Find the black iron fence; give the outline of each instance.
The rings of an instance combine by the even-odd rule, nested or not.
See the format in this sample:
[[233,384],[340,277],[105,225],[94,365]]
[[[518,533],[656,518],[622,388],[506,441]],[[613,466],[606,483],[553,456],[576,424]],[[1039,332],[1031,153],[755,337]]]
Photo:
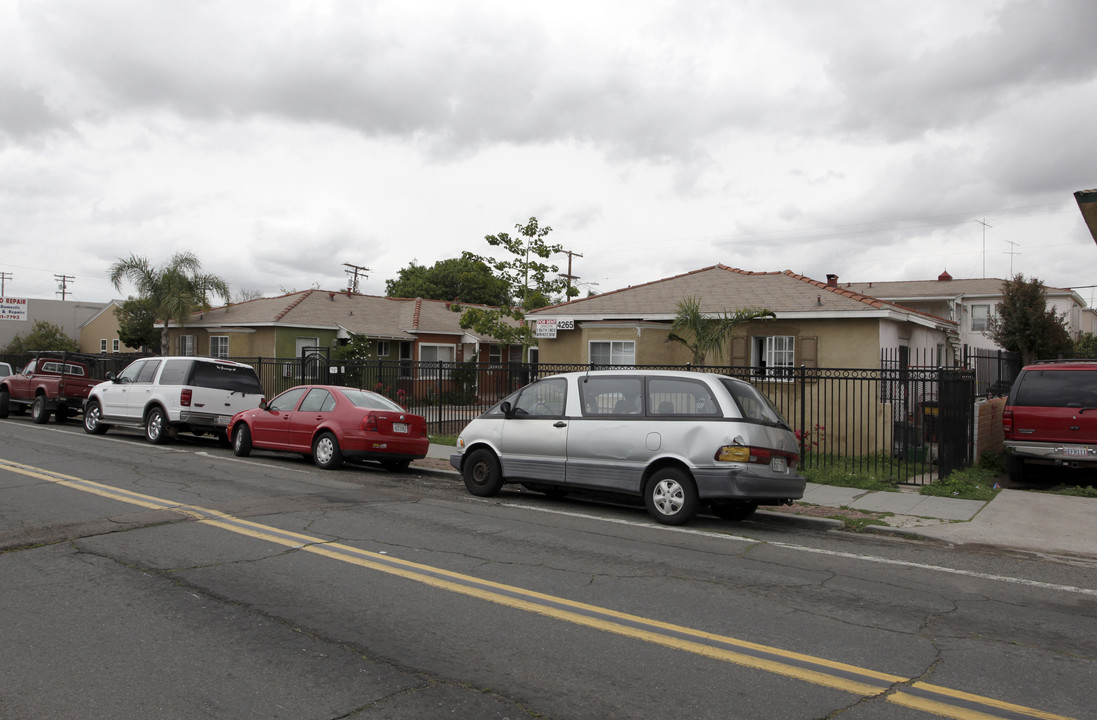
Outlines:
[[[928,483],[972,462],[973,425],[972,416],[975,398],[997,384],[1013,380],[1008,359],[979,357],[972,369],[934,367],[884,355],[879,368],[773,368],[763,371],[750,367],[644,366],[640,369],[666,369],[721,373],[742,379],[760,389],[780,411],[799,437],[803,467],[872,475],[911,484]],[[365,388],[386,395],[413,412],[425,416],[432,435],[456,435],[471,420],[510,393],[536,379],[565,371],[618,368],[585,365],[498,363],[414,362],[404,360],[332,361],[322,347],[295,358],[232,357],[255,367],[268,398],[301,383],[328,383]],[[119,371],[136,356],[102,355],[97,361],[94,378]],[[18,368],[28,358],[18,358],[11,364]]]

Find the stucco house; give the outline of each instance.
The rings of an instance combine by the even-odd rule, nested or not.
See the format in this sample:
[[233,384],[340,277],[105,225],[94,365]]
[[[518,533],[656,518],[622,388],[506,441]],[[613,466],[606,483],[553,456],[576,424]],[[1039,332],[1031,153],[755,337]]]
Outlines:
[[[960,343],[967,349],[998,350],[1003,349],[987,335],[987,324],[1003,297],[1002,287],[1004,280],[995,278],[955,279],[945,270],[934,280],[843,283],[843,288],[898,304],[933,315],[955,321],[958,327]],[[1081,296],[1068,288],[1050,288],[1046,289],[1048,306],[1056,312],[1065,316],[1071,337],[1075,340],[1082,332],[1092,332],[1093,318]]]
[[79,326],[79,343],[80,351],[84,353],[93,353],[108,354],[137,352],[138,348],[132,348],[122,343],[119,337],[119,323],[114,310],[122,305],[119,300],[111,300]]
[[789,271],[752,272],[719,264],[683,274],[529,312],[528,320],[537,324],[540,336],[538,360],[543,363],[652,365],[685,364],[692,358],[686,347],[667,338],[681,299],[700,297],[702,311],[713,315],[744,308],[765,308],[777,317],[749,322],[740,327],[720,358],[709,357],[708,364],[755,368],[755,374],[778,375],[793,367],[880,368],[882,351],[907,347],[904,354],[931,359],[935,365],[953,364],[960,346],[956,321],[883,300],[840,285],[833,274],[824,283]]
[[270,298],[261,298],[193,314],[182,327],[169,327],[170,350],[173,354],[244,358],[301,358],[308,348],[333,348],[346,343],[353,333],[365,336],[374,342],[374,349],[379,359],[418,361],[460,361],[506,362],[520,355],[520,349],[501,345],[488,338],[462,329],[459,324],[460,314],[450,309],[451,303],[433,300],[392,298],[359,294],[345,290],[337,291],[312,289]]

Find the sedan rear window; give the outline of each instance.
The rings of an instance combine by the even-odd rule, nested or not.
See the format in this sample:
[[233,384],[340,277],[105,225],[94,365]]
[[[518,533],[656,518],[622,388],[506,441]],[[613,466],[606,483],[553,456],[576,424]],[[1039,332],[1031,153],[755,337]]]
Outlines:
[[367,391],[346,389],[341,391],[344,396],[348,400],[356,407],[364,409],[389,410],[404,411],[403,407],[391,400],[381,395]]

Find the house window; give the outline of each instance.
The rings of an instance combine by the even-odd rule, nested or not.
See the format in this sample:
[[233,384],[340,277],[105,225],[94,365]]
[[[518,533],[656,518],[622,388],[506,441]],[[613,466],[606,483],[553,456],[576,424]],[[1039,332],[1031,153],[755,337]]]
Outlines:
[[227,358],[229,355],[229,340],[228,336],[210,336],[210,356],[218,358]]
[[388,357],[390,354],[390,348],[389,341],[385,340],[378,340],[377,343],[377,357]]
[[971,330],[981,332],[987,330],[987,323],[989,318],[990,308],[990,304],[981,304],[979,305],[971,305]]
[[195,335],[182,335],[178,337],[177,354],[183,356],[191,356],[195,355]]
[[489,346],[488,357],[488,362],[494,364],[500,364],[502,361],[502,346],[497,344],[492,344]]
[[604,366],[615,365],[635,365],[635,341],[591,341],[589,345],[589,356],[591,364]]
[[107,353],[108,349],[108,344],[107,346],[108,340],[106,339],[101,339],[100,344],[100,353]]
[[753,338],[752,365],[755,369],[755,374],[771,378],[791,377],[795,363],[795,338],[791,336],[764,336]]
[[439,378],[448,379],[455,359],[456,349],[454,345],[434,345],[433,344],[419,344],[420,363],[441,363],[450,364],[450,366],[438,366],[422,365],[420,373],[420,378]]
[[112,353],[120,353],[120,339],[112,339]]

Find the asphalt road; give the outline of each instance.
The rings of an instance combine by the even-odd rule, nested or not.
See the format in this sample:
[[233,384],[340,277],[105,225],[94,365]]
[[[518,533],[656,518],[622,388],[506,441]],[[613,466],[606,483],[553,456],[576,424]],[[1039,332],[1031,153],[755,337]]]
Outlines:
[[1052,717],[1097,718],[1092,696],[1097,669],[1097,566],[987,550],[972,552],[931,543],[805,529],[776,517],[736,524],[703,517],[684,529],[657,526],[640,507],[585,499],[555,500],[511,489],[490,500],[473,499],[451,478],[390,474],[369,466],[324,472],[299,457],[258,452],[244,461],[209,440],[151,447],[135,433],[88,436],[77,426],[33,425],[23,416],[0,421],[0,597],[4,666],[0,679],[0,718],[803,718]]

